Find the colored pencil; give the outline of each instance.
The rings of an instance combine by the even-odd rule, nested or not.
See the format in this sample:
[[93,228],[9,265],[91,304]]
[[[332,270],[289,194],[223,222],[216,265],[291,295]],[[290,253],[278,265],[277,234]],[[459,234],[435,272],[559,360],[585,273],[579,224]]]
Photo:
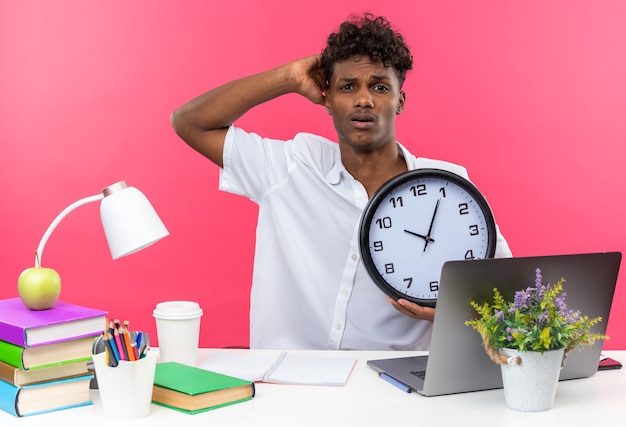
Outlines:
[[129,360],[125,345],[124,344],[121,339],[119,330],[116,329],[114,332],[114,336],[116,344],[117,344],[118,352],[120,356],[120,360],[125,360],[125,361]]
[[127,360],[132,361],[136,360],[135,356],[133,352],[131,344],[129,331],[127,329],[125,325],[123,328],[122,326],[122,335],[126,356],[127,354]]
[[111,339],[105,333],[104,340],[105,346],[105,350],[107,354],[108,359],[107,363],[109,366],[116,367],[118,364],[118,360],[119,360],[116,354],[115,345],[111,343]]
[[140,357],[138,351],[136,344],[137,343],[133,343],[131,344],[132,348],[132,352],[134,357],[134,360],[139,360]]
[[114,356],[116,360],[116,362],[119,362],[120,358],[121,360],[120,355],[117,349],[117,345],[114,340],[113,336],[109,333],[105,333],[105,342],[109,344],[110,349]]
[[135,340],[136,347],[139,349],[141,348],[142,339],[143,337],[143,333],[140,331],[138,331]]

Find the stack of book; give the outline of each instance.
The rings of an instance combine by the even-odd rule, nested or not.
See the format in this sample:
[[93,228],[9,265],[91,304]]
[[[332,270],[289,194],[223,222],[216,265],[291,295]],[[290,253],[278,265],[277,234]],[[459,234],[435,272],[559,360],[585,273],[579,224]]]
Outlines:
[[18,417],[31,415],[91,404],[89,389],[93,375],[87,366],[91,358],[94,338],[101,335],[106,324],[107,312],[59,301],[52,309],[37,311],[28,309],[19,298],[0,300],[0,409]]

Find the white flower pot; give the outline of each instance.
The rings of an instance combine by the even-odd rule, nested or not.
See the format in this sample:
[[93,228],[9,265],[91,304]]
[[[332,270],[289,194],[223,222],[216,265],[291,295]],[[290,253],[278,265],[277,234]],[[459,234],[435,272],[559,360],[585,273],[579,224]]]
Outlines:
[[517,411],[535,412],[548,410],[553,407],[559,376],[563,361],[564,349],[545,351],[544,353],[531,351],[523,352],[504,348],[499,351],[513,361],[516,356],[521,364],[502,364],[501,368],[504,390],[506,406]]

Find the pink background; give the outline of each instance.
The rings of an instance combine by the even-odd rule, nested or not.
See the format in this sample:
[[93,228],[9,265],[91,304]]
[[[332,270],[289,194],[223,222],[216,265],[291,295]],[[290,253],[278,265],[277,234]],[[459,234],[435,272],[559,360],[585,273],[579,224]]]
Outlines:
[[[282,1],[66,1],[0,0],[0,256],[0,299],[17,296],[16,280],[22,270],[33,265],[34,251],[47,226],[66,205],[123,179],[148,195],[172,235],[138,254],[112,262],[101,227],[97,204],[86,205],[68,216],[50,237],[42,262],[62,274],[62,300],[109,310],[111,317],[130,320],[132,325],[156,335],[152,311],[157,302],[173,299],[197,300],[204,310],[200,345],[207,347],[248,344],[248,300],[253,251],[256,206],[248,200],[217,191],[218,169],[177,139],[169,123],[169,114],[187,100],[216,85],[321,50],[327,35],[350,13],[367,9],[386,16],[404,33],[416,59],[406,84],[407,108],[397,123],[399,140],[417,154],[461,163],[468,167],[472,179],[486,195],[515,256],[626,250],[626,228],[623,223],[626,143],[626,3],[620,0],[492,1],[481,0],[399,1],[361,0],[304,2]],[[301,130],[335,137],[331,122],[322,109],[296,96],[286,96],[247,115],[237,124],[268,136],[286,138]],[[625,349],[626,283],[622,272],[609,322],[607,349]]]

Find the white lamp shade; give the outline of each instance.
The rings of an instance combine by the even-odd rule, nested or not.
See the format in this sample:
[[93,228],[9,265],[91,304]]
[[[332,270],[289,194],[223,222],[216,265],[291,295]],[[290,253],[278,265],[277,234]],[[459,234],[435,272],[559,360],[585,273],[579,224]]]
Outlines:
[[105,196],[100,205],[101,220],[111,253],[112,258],[116,259],[138,251],[169,235],[168,231],[152,206],[143,193],[134,187],[127,187],[124,182],[121,187],[113,188],[109,192],[105,189]]

